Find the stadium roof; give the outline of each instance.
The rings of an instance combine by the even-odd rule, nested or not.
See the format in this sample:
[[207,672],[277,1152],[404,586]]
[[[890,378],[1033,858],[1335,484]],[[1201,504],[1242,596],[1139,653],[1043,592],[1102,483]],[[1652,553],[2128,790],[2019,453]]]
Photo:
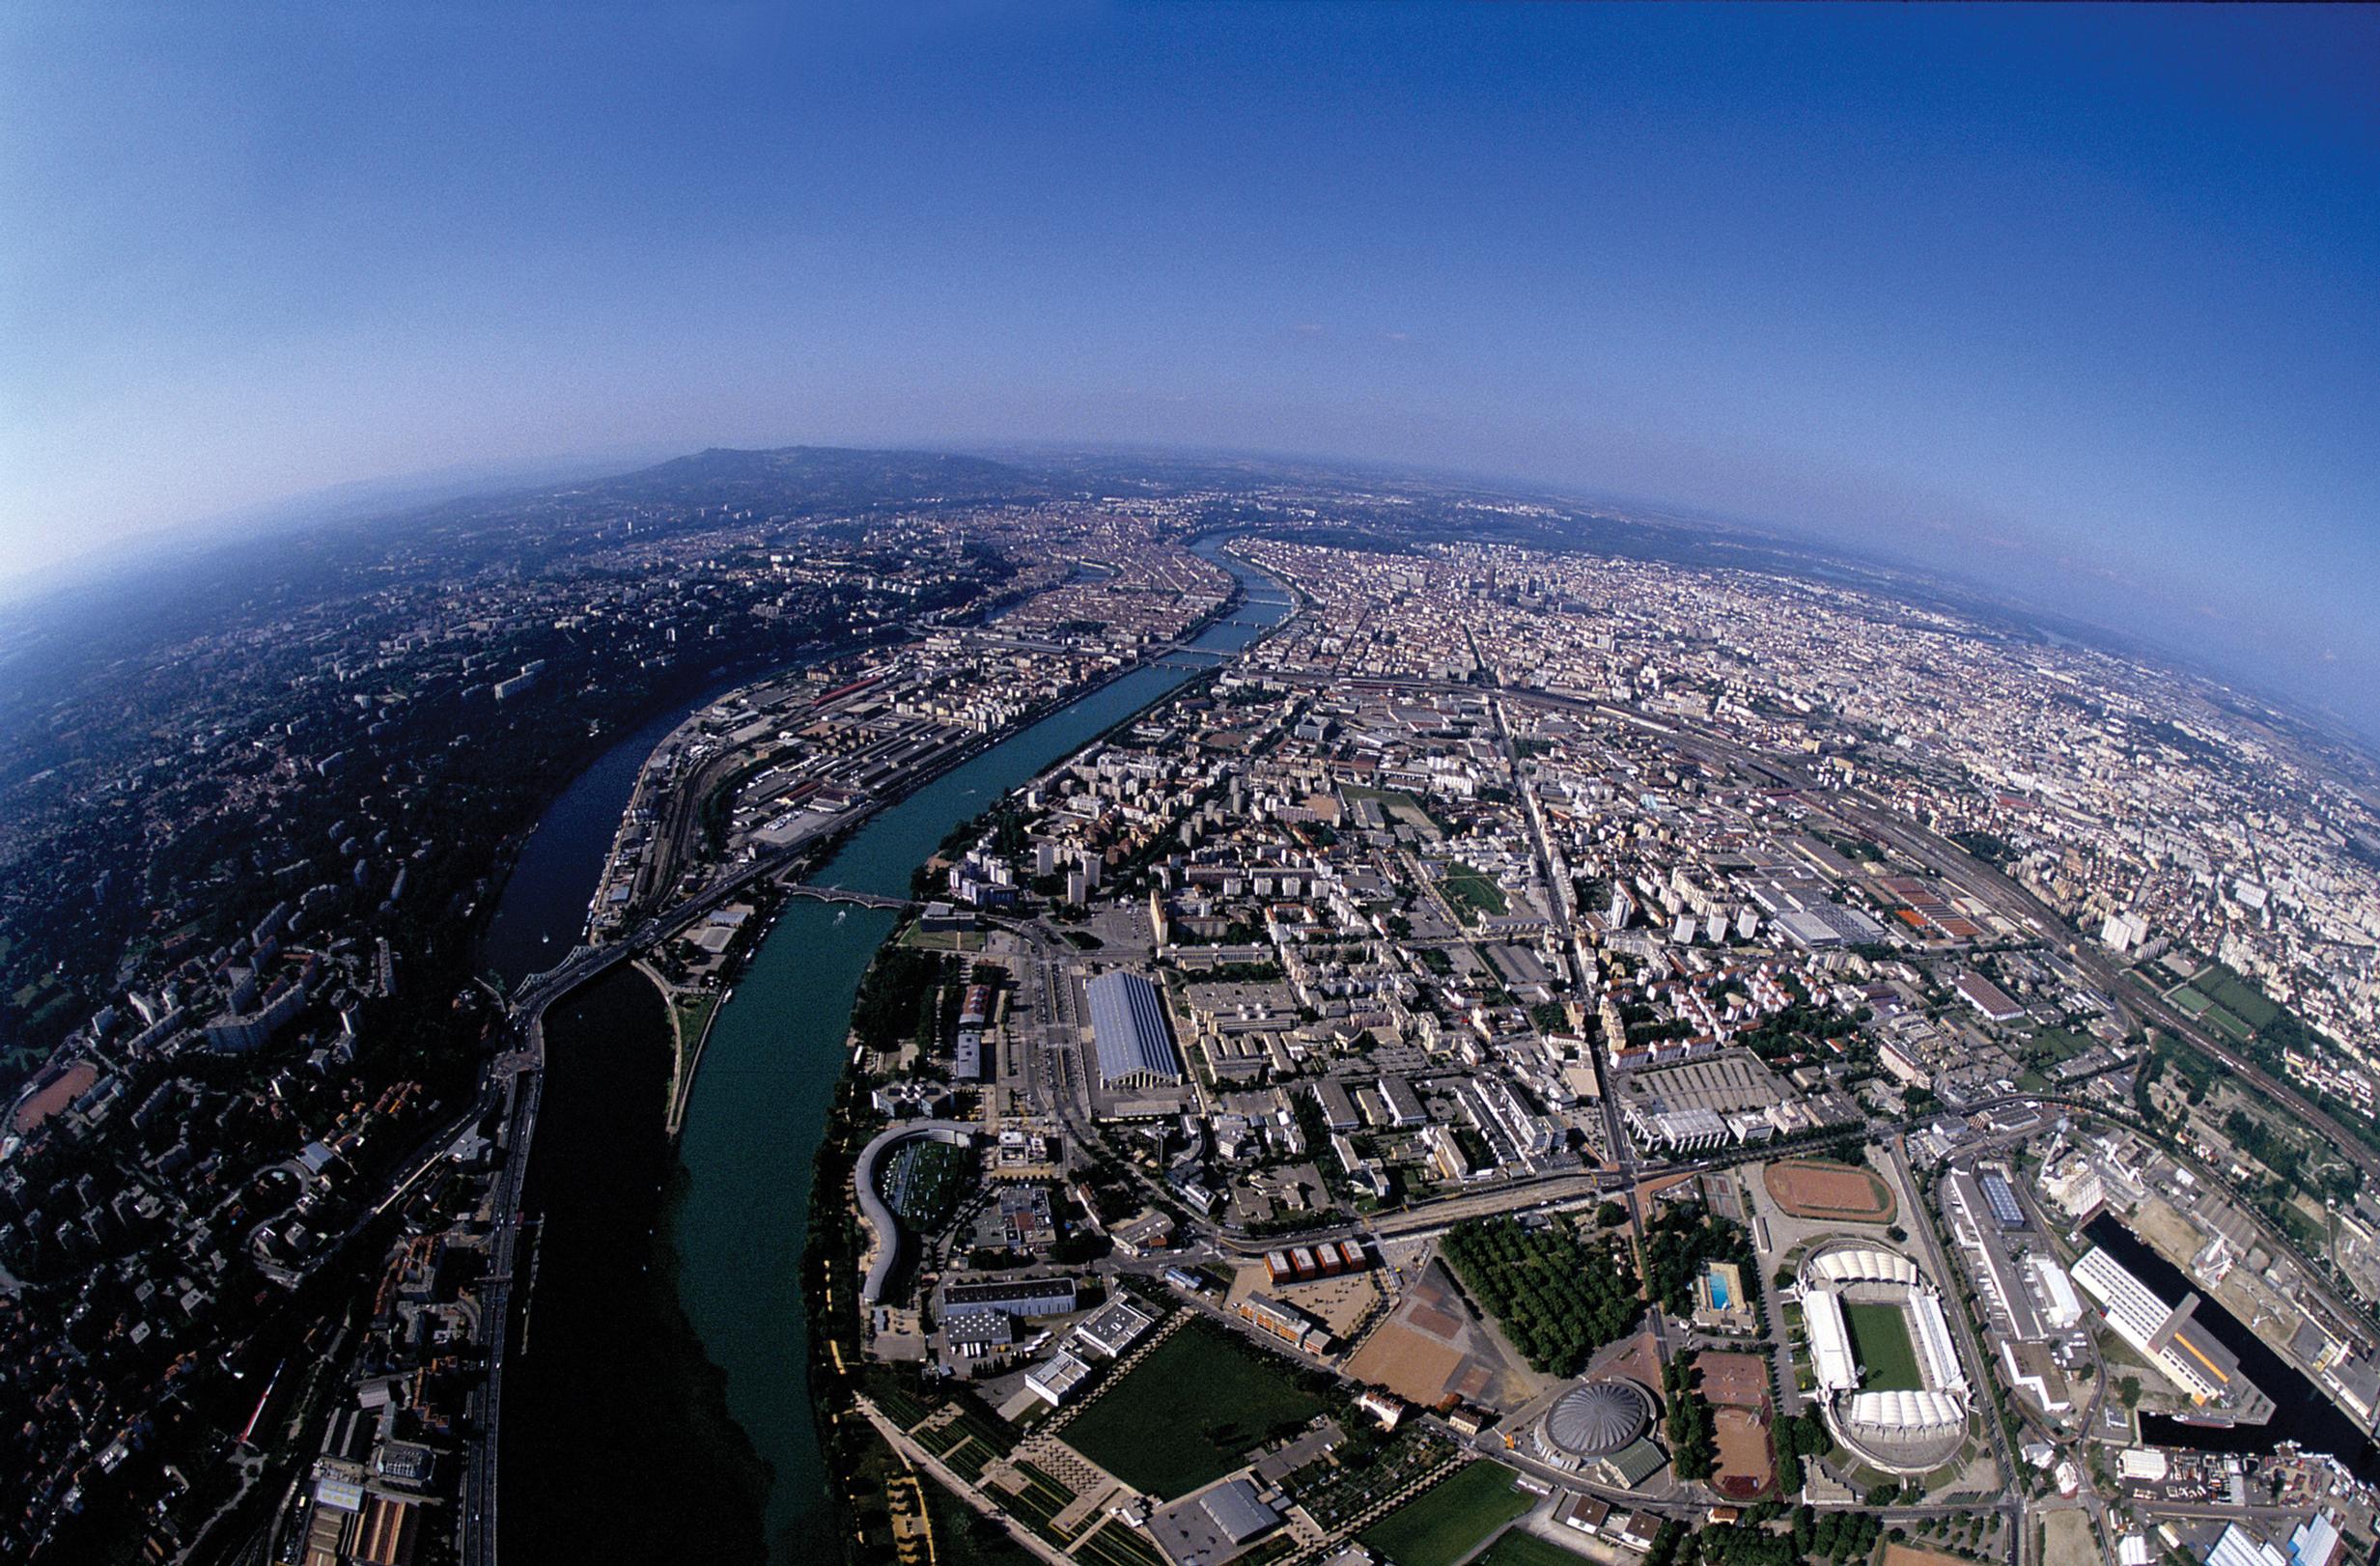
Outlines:
[[1093,979],[1087,989],[1099,1070],[1103,1079],[1110,1083],[1130,1081],[1138,1077],[1180,1080],[1183,1069],[1168,1035],[1162,1004],[1153,984],[1138,974],[1117,971]]
[[1919,1432],[1954,1426],[1964,1428],[1966,1417],[1965,1402],[1950,1393],[1919,1390],[1861,1391],[1850,1398],[1845,1419],[1853,1427],[1890,1432]]
[[1855,1387],[1858,1382],[1857,1363],[1836,1295],[1830,1289],[1813,1288],[1803,1291],[1805,1318],[1813,1357],[1813,1367],[1821,1387],[1829,1393]]
[[1918,1285],[1922,1275],[1908,1258],[1875,1245],[1853,1243],[1824,1252],[1805,1264],[1805,1277],[1818,1284],[1837,1286],[1862,1282],[1885,1284]]

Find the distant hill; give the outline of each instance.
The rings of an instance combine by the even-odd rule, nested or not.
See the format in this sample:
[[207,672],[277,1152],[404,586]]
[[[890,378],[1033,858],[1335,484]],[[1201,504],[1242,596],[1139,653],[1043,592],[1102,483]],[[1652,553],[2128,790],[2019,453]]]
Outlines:
[[763,450],[713,448],[590,485],[586,492],[609,499],[713,506],[751,503],[823,510],[929,501],[968,502],[1037,496],[1050,493],[1048,484],[1018,468],[990,460],[931,452],[797,446]]

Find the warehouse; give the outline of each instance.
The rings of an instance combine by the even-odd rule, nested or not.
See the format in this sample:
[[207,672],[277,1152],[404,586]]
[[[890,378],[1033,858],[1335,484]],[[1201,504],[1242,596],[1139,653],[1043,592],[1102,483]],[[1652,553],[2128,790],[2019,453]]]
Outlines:
[[997,1310],[1011,1316],[1033,1317],[1069,1314],[1077,1308],[1077,1286],[1072,1277],[1048,1277],[978,1282],[953,1282],[945,1285],[942,1292],[942,1311],[946,1319],[970,1309]]
[[1154,986],[1141,975],[1118,971],[1100,976],[1086,987],[1098,1066],[1103,1082],[1109,1088],[1180,1085],[1184,1073],[1169,1035],[1162,1002]]
[[2075,1263],[2071,1278],[2101,1306],[2107,1322],[2115,1333],[2199,1404],[2224,1401],[2239,1395],[2248,1384],[2240,1378],[2238,1360],[2191,1318],[2199,1298],[2189,1294],[2178,1306],[2168,1306],[2160,1297],[2105,1250],[2096,1247]]

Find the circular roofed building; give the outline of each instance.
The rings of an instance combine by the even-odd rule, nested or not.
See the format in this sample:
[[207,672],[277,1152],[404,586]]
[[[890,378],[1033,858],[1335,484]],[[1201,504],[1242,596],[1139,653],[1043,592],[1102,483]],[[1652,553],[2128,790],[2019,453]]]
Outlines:
[[1571,1471],[1617,1452],[1645,1435],[1652,1423],[1653,1408],[1651,1397],[1633,1382],[1615,1380],[1583,1383],[1559,1397],[1540,1421],[1533,1437],[1540,1457],[1555,1466]]

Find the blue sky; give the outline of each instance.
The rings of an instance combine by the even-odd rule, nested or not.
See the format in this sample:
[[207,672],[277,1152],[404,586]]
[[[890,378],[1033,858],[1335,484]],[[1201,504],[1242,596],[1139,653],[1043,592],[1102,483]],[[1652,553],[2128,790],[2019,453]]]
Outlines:
[[924,6],[899,16],[743,5],[49,6],[31,0],[0,16],[0,573],[29,570],[174,523],[344,481],[576,454],[660,454],[713,443],[1148,441],[1405,459],[1722,513],[1899,554],[2236,664],[2380,724],[2380,12],[2338,9],[1592,8]]

